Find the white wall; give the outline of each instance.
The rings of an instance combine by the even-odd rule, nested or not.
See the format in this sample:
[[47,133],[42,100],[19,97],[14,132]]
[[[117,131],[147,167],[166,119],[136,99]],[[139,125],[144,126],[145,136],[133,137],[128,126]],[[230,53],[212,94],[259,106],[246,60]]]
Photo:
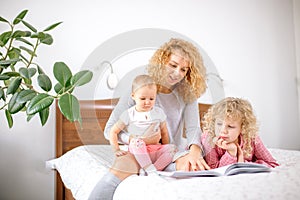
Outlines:
[[[37,60],[51,76],[54,62],[63,61],[71,67],[73,71],[78,71],[89,55],[96,47],[110,38],[118,34],[135,29],[144,28],[159,28],[173,30],[193,39],[203,48],[213,61],[219,73],[224,80],[225,96],[232,96],[243,97],[250,100],[255,109],[261,125],[261,137],[268,147],[300,150],[299,121],[296,76],[295,30],[293,16],[293,0],[231,0],[225,1],[219,0],[187,0],[183,1],[175,0],[130,1],[114,0],[109,1],[99,0],[82,1],[60,0],[45,1],[37,0],[20,1],[14,0],[1,0],[0,15],[8,19],[13,19],[22,9],[30,9],[26,19],[41,30],[54,22],[63,21],[63,24],[51,32],[54,38],[54,44],[49,47],[44,47],[39,50]],[[0,121],[1,126],[0,135],[0,199],[54,199],[54,174],[44,169],[44,161],[55,156],[55,137],[54,108],[52,107],[49,122],[42,128],[37,117],[28,124],[22,115],[14,116],[14,126],[11,130],[7,128],[4,113],[1,112]],[[3,24],[0,24],[0,32],[6,28]]]

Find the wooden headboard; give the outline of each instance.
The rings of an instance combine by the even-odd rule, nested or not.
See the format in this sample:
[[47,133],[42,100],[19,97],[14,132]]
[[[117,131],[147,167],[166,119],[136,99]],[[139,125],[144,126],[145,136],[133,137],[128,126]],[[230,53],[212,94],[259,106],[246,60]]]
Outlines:
[[[73,123],[67,120],[61,113],[58,107],[58,103],[56,101],[56,157],[59,157],[68,151],[74,148],[82,145],[95,144],[109,144],[109,141],[105,139],[103,132],[107,121],[111,113],[118,101],[118,99],[108,99],[104,100],[80,100],[80,107],[82,122],[82,128],[77,121]],[[70,191],[65,188],[58,173],[56,171],[56,200],[67,200],[74,199]],[[211,105],[207,104],[203,104],[199,103],[199,115],[201,120],[205,113]]]

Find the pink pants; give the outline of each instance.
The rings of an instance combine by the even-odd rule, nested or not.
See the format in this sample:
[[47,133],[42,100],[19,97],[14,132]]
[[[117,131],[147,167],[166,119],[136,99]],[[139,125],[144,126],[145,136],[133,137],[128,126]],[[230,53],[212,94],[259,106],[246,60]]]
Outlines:
[[146,145],[145,142],[141,139],[137,138],[135,139],[131,139],[129,146],[129,150],[135,157],[137,161],[140,165],[143,168],[151,164],[155,166],[157,170],[162,170],[172,162],[173,157],[176,152],[176,146],[172,144],[168,144]]

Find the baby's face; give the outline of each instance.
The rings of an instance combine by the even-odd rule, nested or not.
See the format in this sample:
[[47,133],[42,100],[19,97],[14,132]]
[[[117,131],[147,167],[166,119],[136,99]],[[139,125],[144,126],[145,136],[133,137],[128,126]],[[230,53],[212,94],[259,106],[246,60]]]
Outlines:
[[135,91],[132,95],[133,100],[136,102],[136,110],[140,112],[145,112],[150,111],[153,107],[154,106],[157,92],[157,88],[156,85],[146,85],[148,86],[144,86]]

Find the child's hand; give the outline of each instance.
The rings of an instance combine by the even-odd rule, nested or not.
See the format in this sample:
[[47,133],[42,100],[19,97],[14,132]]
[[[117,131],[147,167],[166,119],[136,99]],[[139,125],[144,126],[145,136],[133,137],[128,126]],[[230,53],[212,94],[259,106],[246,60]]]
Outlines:
[[221,138],[217,138],[217,139],[214,138],[213,140],[216,145],[221,148],[225,150],[227,150],[230,155],[235,156],[237,155],[238,148],[236,144],[233,142],[228,143],[228,142]]
[[115,155],[118,157],[126,155],[128,152],[123,150],[119,150],[121,149],[115,151]]
[[240,146],[240,145],[237,144],[237,148],[238,162],[244,162],[244,157],[242,149]]

